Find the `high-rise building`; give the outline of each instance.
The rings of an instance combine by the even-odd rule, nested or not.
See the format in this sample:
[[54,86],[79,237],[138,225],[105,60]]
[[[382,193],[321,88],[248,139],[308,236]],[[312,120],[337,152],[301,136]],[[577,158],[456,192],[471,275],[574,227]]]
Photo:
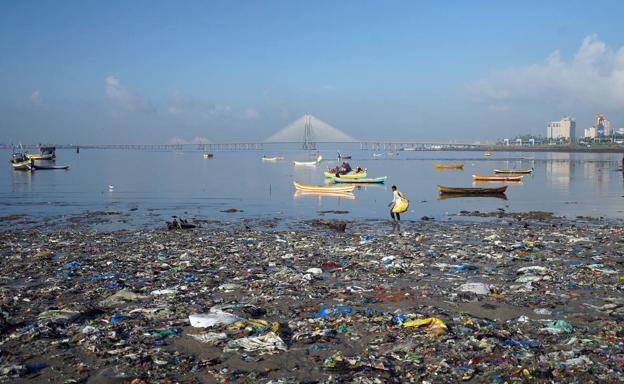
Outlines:
[[552,121],[547,124],[547,139],[558,139],[573,140],[575,136],[575,120],[567,116],[558,121]]
[[610,136],[612,133],[610,127],[610,123],[602,114],[598,113],[595,115],[594,122],[594,126],[596,129],[596,136],[599,137]]
[[592,127],[584,129],[584,138],[595,139],[596,137],[596,127]]

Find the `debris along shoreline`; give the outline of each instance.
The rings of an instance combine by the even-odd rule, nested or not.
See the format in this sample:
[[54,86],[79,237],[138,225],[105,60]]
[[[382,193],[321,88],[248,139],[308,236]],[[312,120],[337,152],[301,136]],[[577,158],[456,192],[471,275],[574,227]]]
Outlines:
[[494,219],[490,222],[437,222],[403,223],[400,233],[379,222],[348,222],[345,232],[301,222],[290,230],[275,229],[263,221],[215,222],[189,230],[141,229],[107,232],[58,228],[0,231],[0,314],[1,344],[0,381],[5,382],[195,382],[432,382],[618,382],[624,372],[624,298],[623,243],[621,223],[581,223],[563,218],[543,221]]

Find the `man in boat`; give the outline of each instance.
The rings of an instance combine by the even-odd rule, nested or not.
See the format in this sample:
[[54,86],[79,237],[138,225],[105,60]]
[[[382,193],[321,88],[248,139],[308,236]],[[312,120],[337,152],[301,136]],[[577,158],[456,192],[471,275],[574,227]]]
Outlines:
[[352,171],[352,169],[349,163],[347,162],[345,163],[343,163],[345,168],[345,173],[348,173]]

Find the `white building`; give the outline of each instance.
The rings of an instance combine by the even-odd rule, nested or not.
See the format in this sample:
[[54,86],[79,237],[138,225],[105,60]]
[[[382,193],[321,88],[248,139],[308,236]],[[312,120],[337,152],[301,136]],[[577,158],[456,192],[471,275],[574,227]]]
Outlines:
[[564,117],[558,121],[552,121],[547,124],[547,139],[558,139],[573,140],[575,136],[575,121],[570,117]]
[[584,138],[595,139],[597,134],[597,132],[596,127],[592,127],[584,129]]

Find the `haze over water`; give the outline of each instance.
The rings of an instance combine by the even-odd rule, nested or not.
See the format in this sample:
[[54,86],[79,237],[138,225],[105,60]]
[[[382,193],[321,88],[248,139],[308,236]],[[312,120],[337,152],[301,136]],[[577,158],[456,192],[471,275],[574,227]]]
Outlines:
[[[318,185],[324,185],[323,171],[337,164],[335,149],[320,150],[326,161],[315,167],[293,166],[292,160],[307,160],[310,153],[294,150],[282,150],[278,153],[286,157],[285,161],[269,162],[260,160],[262,156],[279,154],[265,149],[265,151],[216,152],[213,159],[204,159],[198,150],[183,153],[111,150],[84,150],[79,154],[66,150],[58,150],[56,164],[71,164],[69,171],[36,171],[32,173],[13,171],[8,164],[0,174],[0,216],[25,214],[37,219],[65,220],[73,216],[90,211],[120,212],[127,215],[118,227],[162,225],[172,214],[188,218],[217,219],[255,218],[306,219],[321,217],[347,219],[388,219],[387,205],[391,198],[390,185],[396,185],[411,201],[410,211],[404,215],[404,220],[419,220],[423,215],[442,220],[463,210],[494,211],[501,208],[511,211],[547,211],[570,217],[580,215],[624,218],[622,203],[624,188],[622,173],[617,171],[622,161],[619,154],[518,153],[495,152],[489,159],[480,152],[401,152],[399,156],[373,158],[372,152],[353,149],[351,165],[367,168],[370,177],[389,176],[386,185],[361,186],[354,191],[354,199],[325,196],[296,196],[292,181]],[[533,175],[525,176],[523,183],[508,183],[507,200],[492,198],[457,198],[438,200],[436,186],[473,187],[472,175],[491,175],[496,168],[534,169]],[[436,171],[433,166],[439,163],[464,163],[464,171]],[[243,211],[234,213],[221,212],[231,208]],[[348,211],[340,214],[326,213],[322,211]],[[9,151],[4,151],[4,158],[9,158]],[[479,186],[491,186],[499,184],[479,184]]]

